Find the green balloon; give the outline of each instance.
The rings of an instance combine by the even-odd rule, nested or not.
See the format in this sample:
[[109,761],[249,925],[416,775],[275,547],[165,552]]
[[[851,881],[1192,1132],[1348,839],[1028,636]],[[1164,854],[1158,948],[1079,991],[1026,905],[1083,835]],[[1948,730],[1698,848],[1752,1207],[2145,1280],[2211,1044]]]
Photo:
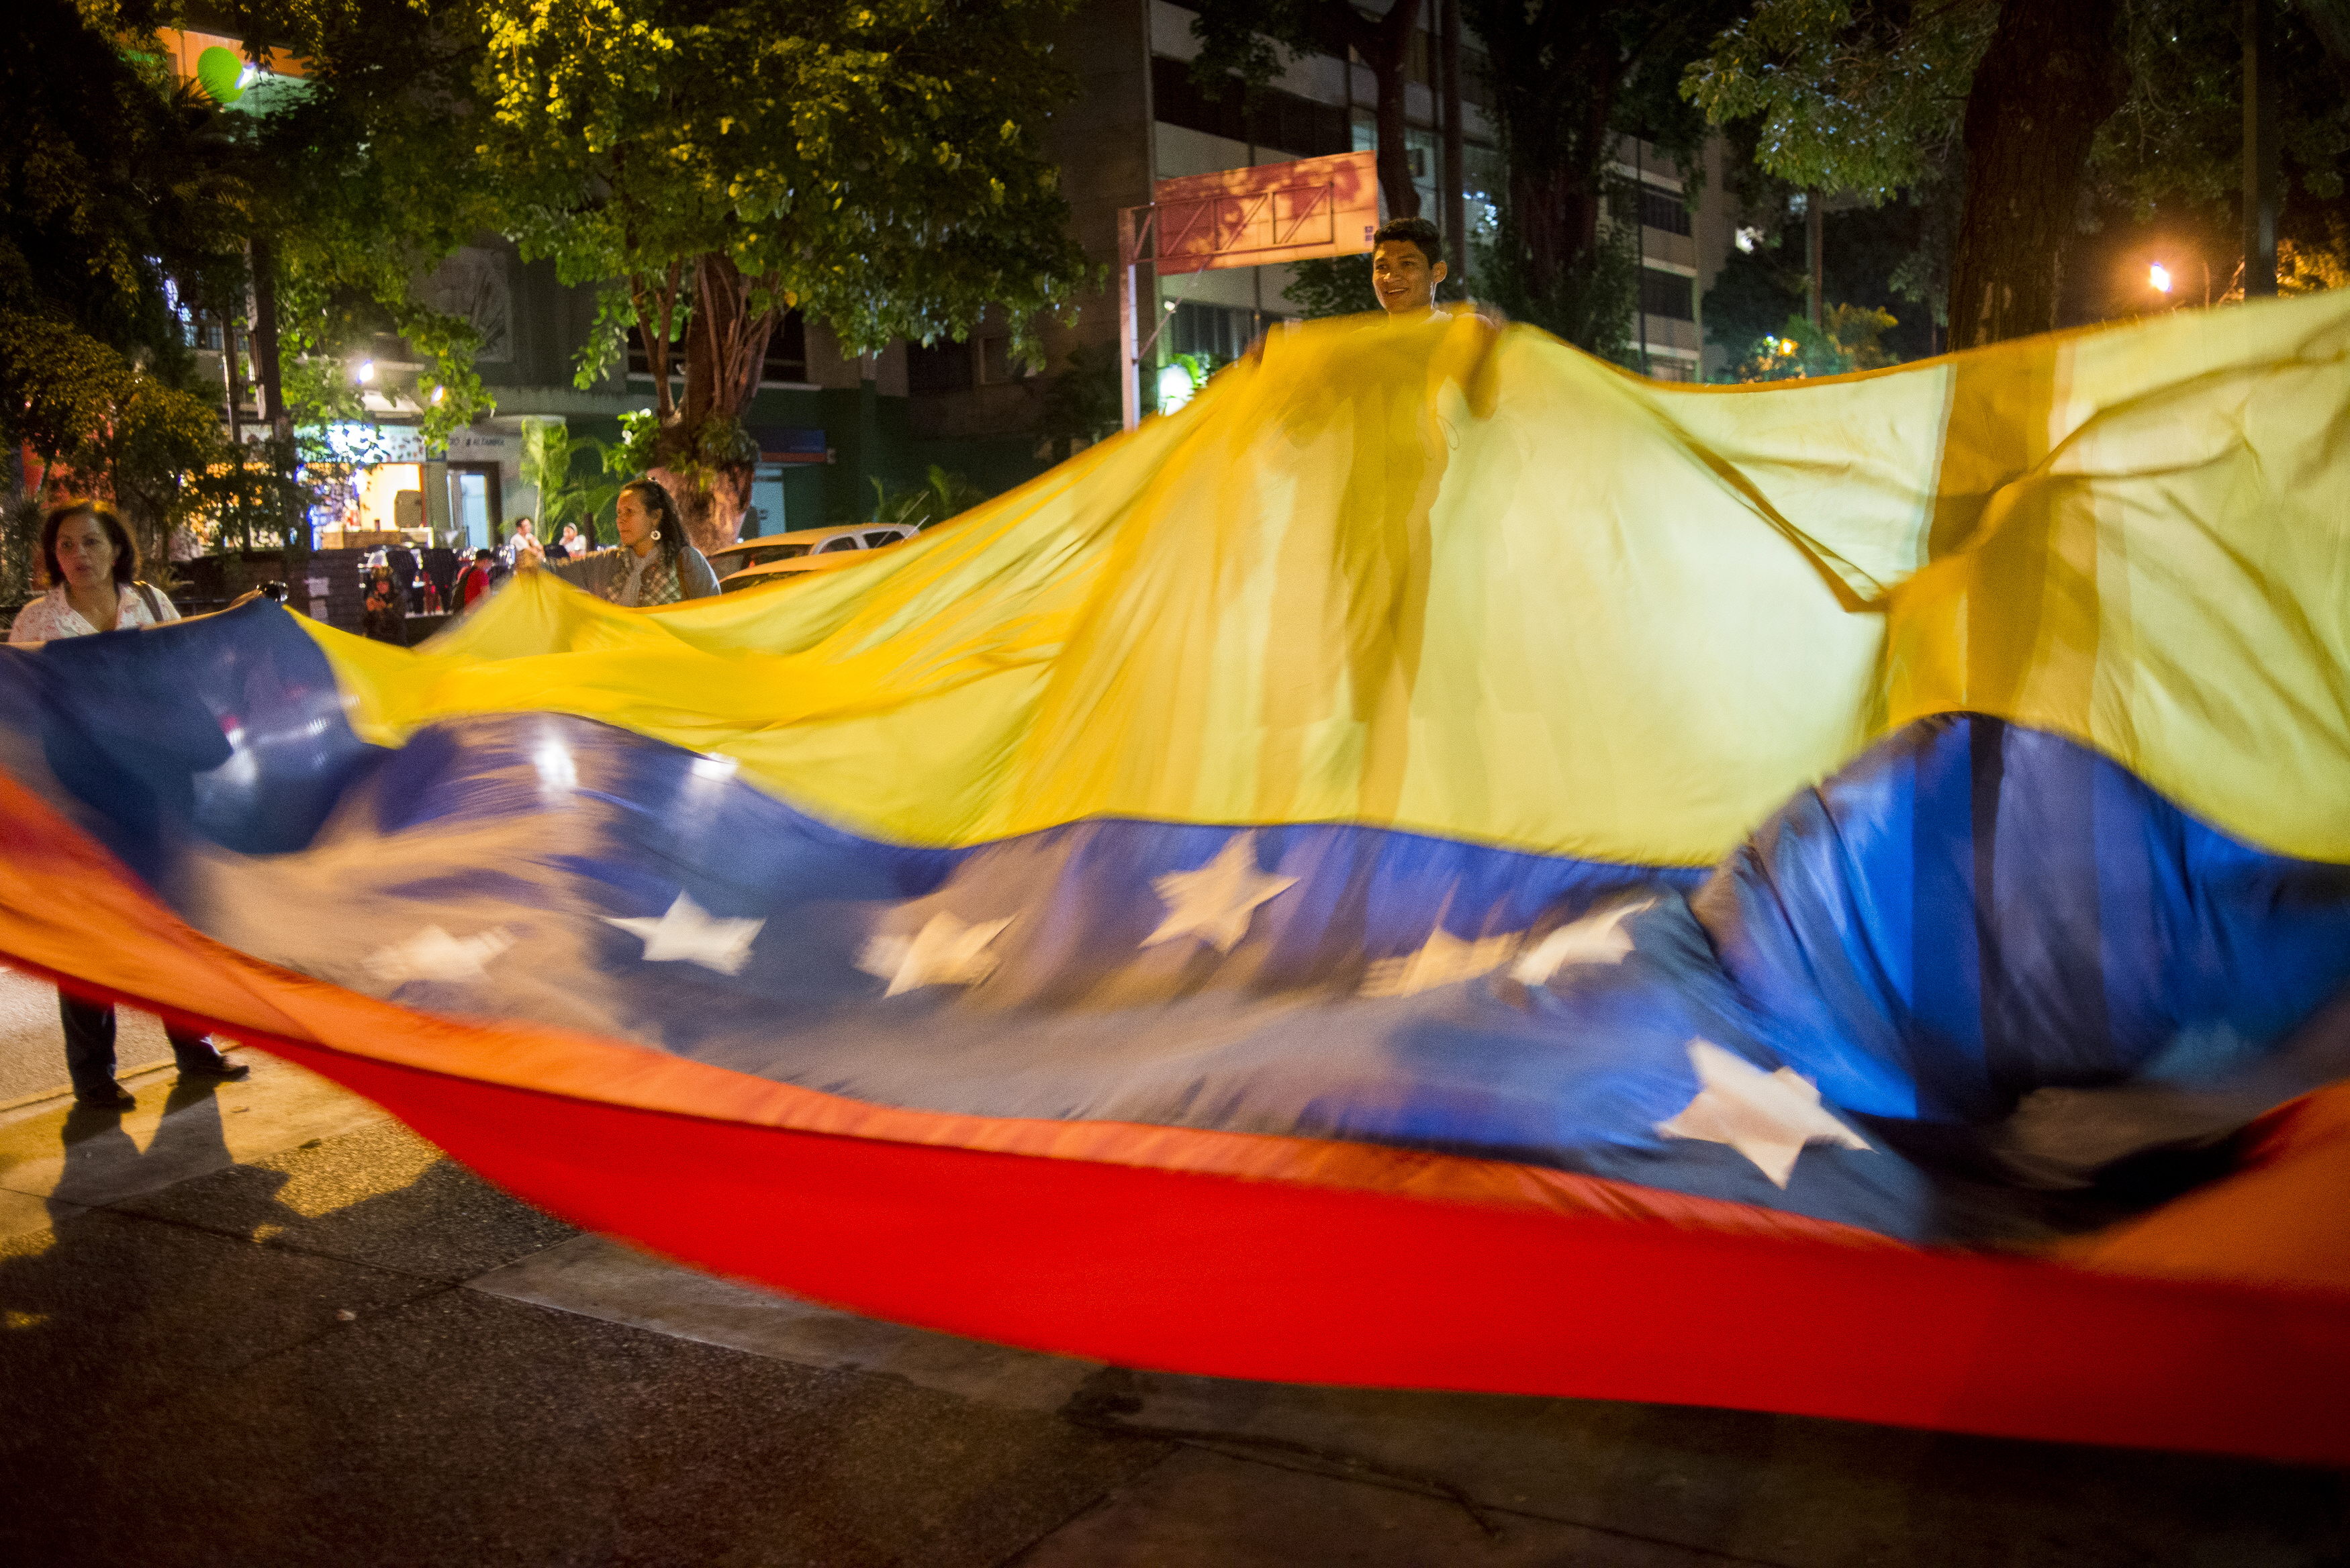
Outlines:
[[213,46],[202,50],[196,61],[196,79],[206,94],[222,105],[233,103],[242,97],[244,90],[241,83],[244,64],[235,51],[224,47]]

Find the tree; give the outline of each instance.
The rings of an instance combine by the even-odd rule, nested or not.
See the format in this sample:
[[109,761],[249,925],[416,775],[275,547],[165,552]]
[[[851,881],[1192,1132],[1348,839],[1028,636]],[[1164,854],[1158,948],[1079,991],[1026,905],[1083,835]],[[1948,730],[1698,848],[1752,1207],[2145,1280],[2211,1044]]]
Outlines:
[[1203,93],[1217,94],[1237,78],[1244,90],[1255,90],[1280,75],[1288,58],[1324,53],[1347,60],[1350,50],[1372,72],[1376,86],[1376,151],[1380,190],[1389,217],[1419,215],[1419,199],[1410,173],[1406,129],[1407,83],[1414,36],[1419,24],[1420,0],[1390,0],[1383,16],[1367,16],[1349,0],[1198,0],[1191,31],[1201,46],[1191,70]]
[[0,59],[0,140],[11,152],[0,168],[0,437],[11,446],[9,515],[16,528],[38,516],[19,451],[38,458],[43,484],[103,493],[117,504],[145,550],[159,559],[172,526],[186,513],[192,481],[228,459],[208,397],[198,385],[178,309],[185,290],[206,292],[235,270],[234,243],[210,219],[228,191],[200,145],[204,109],[172,78],[137,19],[101,1],[35,0],[18,11],[12,49]]
[[536,420],[525,426],[520,470],[521,480],[536,490],[541,540],[556,540],[565,524],[576,524],[591,545],[597,541],[597,520],[614,508],[624,482],[632,475],[621,471],[626,454],[618,454],[596,439],[572,435],[560,420]]
[[1791,313],[1778,328],[1755,339],[1732,372],[1735,381],[1749,382],[1814,378],[1882,368],[1898,362],[1882,345],[1883,335],[1898,324],[1891,313],[1874,307],[1840,304],[1824,310],[1821,323],[1815,327],[1804,311]]
[[[1716,122],[1759,119],[1756,158],[1769,172],[1799,185],[1852,192],[1875,203],[1904,195],[1931,204],[1953,192],[1958,211],[1948,264],[1953,348],[2057,327],[2085,227],[2101,212],[2144,217],[2164,200],[2222,206],[2240,190],[2241,42],[2236,8],[2181,0],[2085,0],[2056,6],[2022,0],[1958,0],[1925,6],[1897,0],[1761,0],[1689,69],[1682,90]],[[2298,13],[2280,12],[2275,58],[2283,70],[2282,127],[2289,185],[2304,199],[2339,196],[2350,121],[2339,78]]]
[[1586,348],[1620,357],[1637,282],[1637,260],[1623,239],[1631,230],[1604,226],[1618,139],[1639,133],[1690,165],[1700,144],[1704,126],[1675,91],[1684,64],[1714,33],[1733,8],[1728,0],[1466,0],[1463,16],[1488,46],[1493,118],[1508,168],[1497,233],[1477,268],[1482,288],[1511,315],[1540,324]]
[[1006,0],[983,7],[931,0],[480,0],[470,7],[476,169],[513,213],[506,226],[527,255],[551,257],[565,282],[607,286],[599,329],[577,368],[583,387],[600,375],[633,329],[650,369],[658,418],[652,457],[702,548],[733,541],[745,507],[754,452],[741,427],[775,323],[792,307],[832,325],[850,351],[876,352],[894,336],[924,342],[967,333],[990,304],[1010,316],[1018,349],[1034,357],[1035,316],[1066,308],[1092,271],[1069,234],[1055,167],[1039,152],[1035,132],[1070,89],[1035,29],[1065,9],[1059,0]]

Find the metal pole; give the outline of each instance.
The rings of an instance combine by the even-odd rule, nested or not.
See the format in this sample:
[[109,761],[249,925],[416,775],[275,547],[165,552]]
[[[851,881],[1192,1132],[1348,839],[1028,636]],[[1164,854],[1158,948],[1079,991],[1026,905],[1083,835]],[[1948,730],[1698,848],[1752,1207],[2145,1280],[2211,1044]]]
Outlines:
[[2277,215],[2281,171],[2277,133],[2278,89],[2272,46],[2272,0],[2242,0],[2243,55],[2242,241],[2245,297],[2273,296],[2277,291]]
[[1131,209],[1119,213],[1119,364],[1122,429],[1131,431],[1139,426],[1140,412],[1137,320],[1138,291],[1135,221]]

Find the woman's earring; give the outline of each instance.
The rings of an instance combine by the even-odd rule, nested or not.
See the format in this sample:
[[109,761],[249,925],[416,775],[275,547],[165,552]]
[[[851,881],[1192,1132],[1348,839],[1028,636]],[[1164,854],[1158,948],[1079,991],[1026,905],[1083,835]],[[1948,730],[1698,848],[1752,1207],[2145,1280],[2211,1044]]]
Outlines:
[[657,527],[650,532],[650,538],[656,543],[661,539],[661,531]]

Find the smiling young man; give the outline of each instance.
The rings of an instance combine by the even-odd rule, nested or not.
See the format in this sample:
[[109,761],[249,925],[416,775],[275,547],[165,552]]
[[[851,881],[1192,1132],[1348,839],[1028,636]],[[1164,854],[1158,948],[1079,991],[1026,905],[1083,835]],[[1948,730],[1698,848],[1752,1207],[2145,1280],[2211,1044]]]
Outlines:
[[1448,275],[1448,265],[1443,261],[1441,234],[1434,223],[1419,216],[1392,219],[1378,227],[1373,235],[1372,286],[1380,304],[1392,320],[1424,319],[1435,312],[1435,289]]

